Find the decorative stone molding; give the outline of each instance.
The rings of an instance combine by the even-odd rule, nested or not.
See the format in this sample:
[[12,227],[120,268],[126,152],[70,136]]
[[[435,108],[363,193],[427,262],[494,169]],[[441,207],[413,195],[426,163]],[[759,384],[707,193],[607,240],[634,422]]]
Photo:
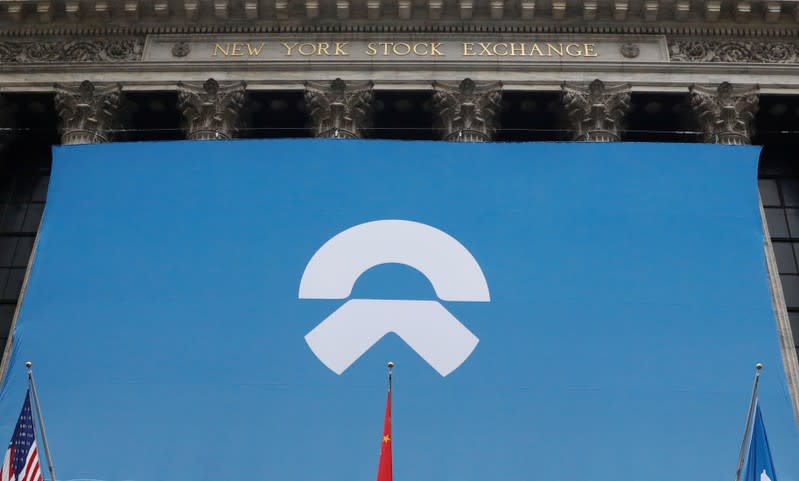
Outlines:
[[475,83],[469,77],[457,84],[434,82],[433,105],[438,117],[438,122],[444,140],[466,142],[486,142],[492,139],[497,127],[498,117],[501,106],[502,82]]
[[144,38],[139,39],[130,39],[110,40],[102,39],[59,41],[8,41],[0,42],[0,63],[44,63],[67,62],[132,62],[141,60],[142,51],[144,46]]
[[637,44],[633,43],[624,43],[620,48],[620,53],[626,58],[631,58],[629,59],[637,58],[640,54],[640,48]]
[[625,84],[606,86],[601,80],[597,79],[587,85],[562,83],[562,99],[574,132],[574,139],[578,141],[608,142],[620,140],[620,135],[623,119],[630,107],[630,84]]
[[758,109],[759,95],[759,86],[736,89],[729,82],[723,82],[717,88],[694,85],[690,87],[690,101],[704,134],[704,142],[709,143],[732,145],[750,144],[753,132],[752,121]]
[[185,57],[190,53],[191,47],[189,43],[184,41],[176,43],[172,46],[171,53],[174,57],[180,58]]
[[500,0],[460,0],[453,2],[438,0],[399,0],[390,4],[376,0],[365,1],[364,8],[356,8],[351,0],[334,1],[334,8],[320,8],[320,0],[275,0],[269,8],[257,0],[186,0],[178,1],[156,0],[127,0],[123,2],[71,0],[12,0],[0,12],[0,35],[100,35],[126,33],[188,33],[192,31],[207,33],[273,31],[297,32],[326,31],[362,31],[366,28],[387,31],[451,31],[455,28],[465,28],[475,32],[494,30],[508,32],[528,31],[573,33],[578,29],[599,34],[612,33],[703,35],[743,35],[757,32],[790,36],[799,20],[795,0],[715,0],[708,2],[677,0],[666,2],[655,0],[557,0],[536,5],[535,0],[506,1]]
[[791,42],[715,41],[695,40],[669,40],[670,60],[674,62],[701,62],[705,63],[714,62],[743,63],[799,63],[799,43]]
[[99,143],[109,141],[109,131],[116,127],[117,117],[121,94],[121,84],[95,84],[87,80],[76,86],[55,84],[55,106],[60,118],[61,143],[66,145]]
[[244,81],[227,83],[222,85],[212,78],[202,83],[178,83],[178,106],[182,113],[186,124],[187,138],[193,140],[230,139],[236,130],[240,111],[244,101],[246,85]]
[[310,82],[305,82],[305,101],[313,126],[314,136],[322,138],[362,138],[362,130],[369,127],[371,120],[371,113],[374,94],[372,82],[345,83],[341,78],[337,78],[329,84]]

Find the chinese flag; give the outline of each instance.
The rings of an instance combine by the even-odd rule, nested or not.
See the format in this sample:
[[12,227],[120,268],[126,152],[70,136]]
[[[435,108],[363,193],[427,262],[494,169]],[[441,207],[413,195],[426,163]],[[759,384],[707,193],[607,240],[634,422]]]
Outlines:
[[391,389],[389,388],[385,415],[383,435],[381,441],[381,450],[377,477],[377,481],[392,481],[392,449],[391,426]]

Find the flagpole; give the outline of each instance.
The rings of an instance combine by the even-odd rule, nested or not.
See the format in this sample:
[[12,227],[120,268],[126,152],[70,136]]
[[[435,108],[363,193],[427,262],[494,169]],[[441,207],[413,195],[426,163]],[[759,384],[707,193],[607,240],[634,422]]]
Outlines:
[[32,396],[34,400],[34,406],[36,413],[42,438],[42,444],[44,449],[44,453],[47,461],[49,473],[51,477],[51,481],[56,481],[56,477],[54,467],[48,446],[44,423],[38,396],[36,389],[32,368],[32,364],[29,360],[25,365],[28,370],[28,378]]
[[759,384],[759,380],[763,364],[757,363],[755,367],[756,371],[752,389],[752,394],[746,420],[744,434],[741,446],[739,453],[739,457],[735,477],[735,481],[740,481],[741,472],[743,467],[748,441],[750,436],[752,417],[754,412]]
[[392,386],[392,372],[394,365],[395,364],[391,361],[390,360],[387,364],[388,370],[388,388],[389,392],[391,392]]

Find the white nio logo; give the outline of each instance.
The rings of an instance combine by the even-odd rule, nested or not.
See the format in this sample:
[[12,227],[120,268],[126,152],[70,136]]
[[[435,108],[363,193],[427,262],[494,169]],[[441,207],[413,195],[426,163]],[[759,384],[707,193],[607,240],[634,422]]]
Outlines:
[[[312,257],[303,274],[299,289],[299,299],[345,299],[350,296],[354,284],[363,273],[374,266],[390,263],[402,264],[415,268],[428,278],[439,298],[448,301],[489,302],[490,298],[487,283],[480,267],[469,251],[455,239],[444,232],[425,224],[402,220],[379,220],[354,226],[330,238]],[[394,332],[399,336],[442,376],[448,375],[465,361],[480,340],[435,300],[350,299],[305,336],[306,342],[320,361],[337,374],[341,374],[387,333]]]

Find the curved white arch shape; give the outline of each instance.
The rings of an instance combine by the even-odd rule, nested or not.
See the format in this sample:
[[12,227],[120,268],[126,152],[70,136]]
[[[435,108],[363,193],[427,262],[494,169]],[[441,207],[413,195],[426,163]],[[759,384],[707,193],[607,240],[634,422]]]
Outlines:
[[375,266],[388,263],[399,263],[415,268],[428,278],[440,299],[450,301],[491,301],[486,280],[480,267],[469,251],[458,241],[443,231],[421,223],[403,220],[380,220],[360,224],[343,231],[326,242],[312,257],[303,274],[299,289],[299,299],[344,299],[349,297],[356,281],[365,271]]

